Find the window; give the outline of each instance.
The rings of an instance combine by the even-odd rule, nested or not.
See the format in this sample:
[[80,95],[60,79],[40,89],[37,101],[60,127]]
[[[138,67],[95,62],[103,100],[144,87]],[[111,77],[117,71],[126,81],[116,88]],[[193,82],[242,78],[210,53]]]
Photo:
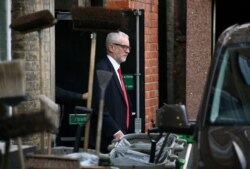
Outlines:
[[225,124],[223,125],[232,124],[236,125],[243,124],[250,124],[250,48],[228,48],[224,53],[217,68],[216,72],[217,76],[212,88],[212,94],[211,99],[209,103],[210,107],[210,117],[209,121],[213,124]]

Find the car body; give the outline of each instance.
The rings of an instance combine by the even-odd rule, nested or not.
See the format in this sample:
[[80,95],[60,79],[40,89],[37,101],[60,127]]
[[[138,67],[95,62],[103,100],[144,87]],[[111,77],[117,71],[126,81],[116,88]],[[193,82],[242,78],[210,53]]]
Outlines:
[[[203,169],[250,169],[250,24],[246,23],[241,25],[234,25],[229,27],[222,33],[218,39],[214,55],[212,59],[203,96],[194,129],[193,158],[193,165],[192,169],[196,168]],[[167,121],[166,121],[158,126],[164,129],[170,131],[178,132],[178,129],[187,129],[188,125],[180,125],[180,121],[174,126],[172,125],[173,121],[170,122],[171,126],[168,126]],[[183,124],[186,124],[185,119]]]

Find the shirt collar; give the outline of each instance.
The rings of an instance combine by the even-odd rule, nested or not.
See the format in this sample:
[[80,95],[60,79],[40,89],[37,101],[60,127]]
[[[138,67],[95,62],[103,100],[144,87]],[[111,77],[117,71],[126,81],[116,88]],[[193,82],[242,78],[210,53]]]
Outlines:
[[120,65],[121,64],[118,64],[116,60],[112,57],[109,55],[107,55],[108,58],[116,71],[119,69]]

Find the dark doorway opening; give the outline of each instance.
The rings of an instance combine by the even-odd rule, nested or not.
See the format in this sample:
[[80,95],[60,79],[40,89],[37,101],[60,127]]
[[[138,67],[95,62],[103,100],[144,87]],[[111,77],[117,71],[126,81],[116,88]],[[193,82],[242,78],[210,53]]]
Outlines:
[[165,103],[186,103],[185,92],[186,94],[186,1],[171,1],[159,0],[159,5],[158,7],[159,11],[159,15],[158,19],[159,25],[158,24],[159,30],[159,106],[161,106]]
[[[70,12],[56,12],[58,22],[55,27],[56,41],[56,86],[58,86],[69,91],[80,93],[86,92],[88,88],[89,66],[90,56],[91,32],[79,31],[73,30],[73,24]],[[134,77],[130,81],[132,87],[128,90],[133,106],[131,111],[136,112],[136,67],[138,66],[136,62],[136,40],[137,36],[136,29],[136,16],[133,10],[128,9],[124,11],[128,19],[128,26],[126,30],[122,30],[130,36],[130,44],[132,48],[127,60],[123,65],[123,74],[124,74]],[[59,103],[63,109],[62,114],[60,132],[62,146],[73,146],[74,144],[77,125],[69,123],[69,115],[74,113],[74,109],[76,105],[70,103]],[[140,117],[142,120],[142,132],[144,132],[145,120],[145,106],[144,99],[145,101],[144,90],[144,41],[144,11],[141,11],[139,27],[140,27],[139,34],[140,61],[139,66],[141,71],[140,74],[140,89],[139,93],[141,101],[140,106]],[[97,62],[101,58],[106,56],[105,44],[105,40],[107,33],[97,32],[96,57],[95,61]],[[86,102],[81,105],[85,106]]]

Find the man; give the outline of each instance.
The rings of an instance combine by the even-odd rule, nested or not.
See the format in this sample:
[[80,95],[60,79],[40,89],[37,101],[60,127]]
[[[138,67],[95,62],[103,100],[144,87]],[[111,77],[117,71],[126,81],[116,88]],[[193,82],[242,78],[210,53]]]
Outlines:
[[88,97],[88,93],[87,92],[82,94],[83,93],[79,93],[63,89],[63,88],[57,86],[56,89],[56,99],[57,103],[62,104],[66,104],[64,103],[70,104],[81,105],[86,101]]
[[73,113],[75,108],[75,106],[85,106],[87,98],[88,98],[88,94],[87,92],[82,94],[82,93],[75,92],[67,90],[64,89],[58,86],[56,86],[56,95],[55,93],[56,99],[56,103],[60,105],[61,114],[60,117],[60,126],[59,131],[56,137],[56,145],[59,146],[72,146],[75,144],[72,142],[65,142],[61,140],[61,137],[65,137],[67,134],[75,131],[75,127],[66,125],[64,124],[68,124],[69,117],[69,113]]
[[[95,73],[97,69],[98,70],[103,70],[108,71],[114,73],[106,89],[105,94],[104,106],[103,115],[103,121],[101,141],[101,153],[107,153],[109,152],[107,148],[113,139],[121,139],[126,133],[130,133],[131,129],[130,130],[131,114],[131,106],[130,101],[125,88],[122,78],[119,77],[118,69],[120,68],[120,64],[126,61],[127,57],[130,52],[129,36],[121,31],[109,33],[106,38],[106,48],[107,56],[97,63],[95,67]],[[94,113],[91,117],[90,137],[89,142],[89,148],[94,149],[96,144],[96,136],[98,116],[99,106],[99,101],[100,97],[99,95],[100,91],[99,86],[97,81],[96,72],[95,77],[93,91],[93,107]]]

